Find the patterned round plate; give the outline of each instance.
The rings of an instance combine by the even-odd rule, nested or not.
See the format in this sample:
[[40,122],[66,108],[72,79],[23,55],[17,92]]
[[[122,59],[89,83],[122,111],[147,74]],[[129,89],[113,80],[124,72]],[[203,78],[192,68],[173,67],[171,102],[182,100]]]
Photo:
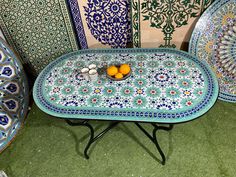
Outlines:
[[213,70],[218,78],[220,89],[219,99],[230,102],[236,102],[236,0],[220,0],[212,4],[205,12],[198,21],[194,30],[190,41],[189,50],[190,53],[196,55],[199,59],[206,60]]
[[28,84],[27,79],[22,66],[19,60],[8,45],[6,44],[4,40],[0,38],[0,101],[0,152],[2,152],[13,140],[23,125],[28,109],[29,97]]

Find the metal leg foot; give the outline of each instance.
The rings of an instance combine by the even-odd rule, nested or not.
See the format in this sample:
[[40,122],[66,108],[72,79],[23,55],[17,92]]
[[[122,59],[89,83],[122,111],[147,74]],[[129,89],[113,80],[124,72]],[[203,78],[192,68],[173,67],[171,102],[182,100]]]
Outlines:
[[139,123],[135,123],[138,128],[154,143],[158,151],[162,158],[161,164],[164,165],[165,165],[166,159],[165,155],[162,150],[159,144],[158,143],[157,137],[156,134],[157,131],[160,130],[171,131],[169,130],[173,129],[173,125],[171,124],[170,123],[169,127],[161,126],[159,126],[153,123],[152,124],[154,128],[153,127],[152,135],[149,134]]
[[90,138],[87,145],[86,146],[84,150],[84,154],[86,159],[89,159],[88,152],[88,150],[91,145],[94,138],[94,130],[92,126],[90,124],[86,123],[86,125],[90,130]]
[[84,150],[84,155],[86,159],[89,159],[88,151],[90,147],[93,143],[104,135],[111,129],[116,126],[119,122],[113,122],[108,125],[108,127],[95,136],[94,135],[94,129],[86,120],[81,122],[73,122],[69,120],[66,120],[67,123],[72,126],[85,126],[89,128],[90,130],[90,138]]

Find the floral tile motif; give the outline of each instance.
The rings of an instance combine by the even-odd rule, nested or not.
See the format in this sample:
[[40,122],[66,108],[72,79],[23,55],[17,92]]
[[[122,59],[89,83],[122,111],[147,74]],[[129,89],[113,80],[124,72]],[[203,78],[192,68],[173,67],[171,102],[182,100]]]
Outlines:
[[131,42],[131,31],[130,8],[130,0],[88,0],[84,1],[74,0],[67,0],[72,17],[72,20],[74,24],[76,33],[77,33],[77,38],[82,49],[93,48],[122,48],[126,47],[128,42]]
[[189,31],[191,31],[195,21],[202,13],[214,0],[131,0],[132,22],[132,35],[133,43],[134,47],[156,47],[179,48],[183,48],[182,45],[184,46],[189,40]]
[[9,43],[19,54],[21,58],[23,64],[28,64],[31,68],[31,73],[38,74],[45,66],[56,58],[66,53],[74,51],[78,49],[73,30],[66,5],[65,0],[39,0],[35,1],[23,0],[13,0],[15,1],[2,0],[1,2],[0,25]]
[[[168,49],[114,49],[112,50],[84,50],[63,56],[48,66],[37,79],[34,89],[34,98],[39,107],[46,112],[59,117],[86,118],[92,118],[96,115],[96,119],[114,119],[135,121],[139,117],[142,121],[165,122],[177,122],[190,120],[199,116],[210,108],[214,103],[217,97],[218,91],[217,80],[206,64],[201,62],[188,54],[180,51]],[[97,62],[98,68],[103,67],[104,58],[109,55],[109,60],[105,59],[108,65],[115,63],[123,63],[132,61],[132,73],[130,77],[122,81],[112,81],[107,78],[105,74],[99,75],[99,79],[94,82],[87,81],[80,77],[78,71],[83,67],[76,65],[81,61],[86,66],[93,61]],[[61,73],[66,69],[69,63],[72,67],[62,75]],[[141,69],[145,71],[145,75],[136,71]],[[150,65],[150,63],[156,63],[157,61],[158,65]],[[78,73],[73,73],[76,69]]]
[[219,99],[230,102],[236,102],[236,0],[223,0],[221,1],[217,1],[209,7],[199,20],[196,26],[192,35],[191,41],[189,48],[190,53],[196,55],[199,59],[204,60],[209,64],[216,75],[220,86],[220,90]]

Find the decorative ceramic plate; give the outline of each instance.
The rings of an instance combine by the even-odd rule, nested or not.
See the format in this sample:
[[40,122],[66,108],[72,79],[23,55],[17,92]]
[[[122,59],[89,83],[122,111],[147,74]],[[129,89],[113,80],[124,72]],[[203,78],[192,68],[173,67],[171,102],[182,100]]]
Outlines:
[[15,55],[11,49],[5,42],[1,37],[0,40],[0,101],[0,152],[4,150],[13,140],[22,126],[28,110],[29,95],[27,78],[23,70],[23,67],[20,62],[16,55]]
[[221,0],[217,1],[210,6],[201,17],[197,23],[192,35],[190,42],[189,51],[190,53],[195,55],[202,60],[206,60],[213,70],[217,76],[219,82],[220,90],[219,99],[230,102],[236,102],[236,0]]

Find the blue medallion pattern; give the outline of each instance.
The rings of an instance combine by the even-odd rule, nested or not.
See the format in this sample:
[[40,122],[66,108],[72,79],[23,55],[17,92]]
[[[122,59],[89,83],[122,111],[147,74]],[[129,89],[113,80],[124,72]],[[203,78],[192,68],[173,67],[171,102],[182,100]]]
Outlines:
[[10,143],[15,136],[19,129],[22,125],[28,109],[28,87],[26,77],[24,73],[23,68],[17,58],[2,39],[0,39],[0,101],[0,153]]
[[72,19],[73,23],[75,27],[75,31],[76,31],[79,44],[82,50],[83,49],[87,49],[88,47],[87,40],[85,34],[81,17],[81,14],[79,9],[79,5],[77,0],[67,0],[68,2],[69,10],[71,11]]
[[129,17],[129,12],[130,4],[129,0],[88,0],[87,7],[84,7],[87,25],[90,30],[92,34],[99,42],[103,44],[108,45],[114,48],[119,48],[126,47],[127,43],[131,41],[131,24],[130,26],[131,21]]

